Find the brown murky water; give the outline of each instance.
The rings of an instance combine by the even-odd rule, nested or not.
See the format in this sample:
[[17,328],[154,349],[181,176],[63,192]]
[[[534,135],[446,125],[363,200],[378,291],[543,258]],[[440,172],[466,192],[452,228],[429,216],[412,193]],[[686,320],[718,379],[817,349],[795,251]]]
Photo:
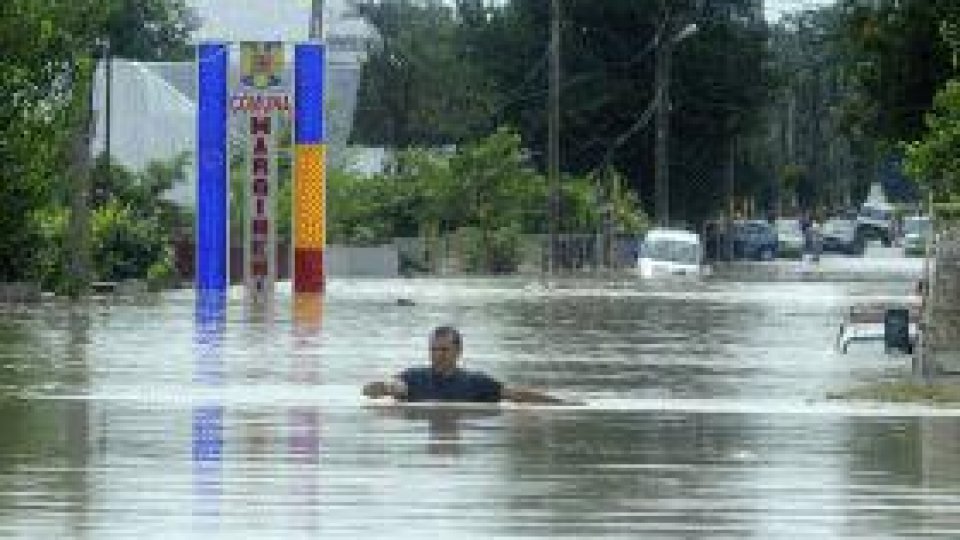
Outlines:
[[[0,320],[0,424],[0,538],[706,538],[957,538],[960,530],[960,411],[826,402],[826,392],[903,370],[907,359],[883,354],[881,345],[862,345],[841,356],[831,348],[840,314],[851,301],[897,299],[910,290],[909,281],[729,281],[647,283],[570,281],[548,290],[535,281],[481,280],[333,281],[322,305],[293,305],[282,292],[272,317],[252,313],[234,298],[222,315],[201,310],[190,292],[173,292],[153,301],[97,301],[83,309],[54,304],[5,310]],[[588,401],[584,407],[385,406],[360,399],[359,384],[426,360],[426,333],[432,325],[451,322],[464,329],[467,364],[511,382],[537,386]]]

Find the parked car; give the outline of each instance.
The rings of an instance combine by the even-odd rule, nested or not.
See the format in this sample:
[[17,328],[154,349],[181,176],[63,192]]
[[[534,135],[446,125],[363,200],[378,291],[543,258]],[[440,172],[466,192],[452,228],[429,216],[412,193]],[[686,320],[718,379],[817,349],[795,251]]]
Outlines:
[[790,257],[797,258],[801,257],[804,250],[804,236],[801,227],[801,222],[797,219],[778,219],[775,223],[778,244],[777,251],[778,255],[782,257]]
[[887,204],[883,203],[872,202],[863,204],[857,217],[856,223],[859,236],[865,241],[870,240],[880,240],[885,247],[889,247],[894,243],[895,231],[893,207]]
[[911,216],[904,219],[903,229],[904,235],[903,243],[905,256],[924,256],[926,253],[926,248],[928,241],[932,235],[932,226],[929,217],[925,216]]
[[734,222],[733,233],[734,258],[745,258],[759,260],[771,260],[776,257],[778,250],[778,240],[777,233],[772,225],[765,221],[757,220]]
[[676,229],[658,229],[649,230],[641,245],[637,263],[637,267],[641,277],[646,278],[668,275],[687,275],[698,276],[702,274],[703,268],[703,246],[699,235],[688,231]]
[[834,218],[828,220],[824,225],[821,232],[823,252],[835,252],[844,253],[850,255],[861,255],[864,250],[864,237],[860,232],[861,230],[857,221],[840,218]]

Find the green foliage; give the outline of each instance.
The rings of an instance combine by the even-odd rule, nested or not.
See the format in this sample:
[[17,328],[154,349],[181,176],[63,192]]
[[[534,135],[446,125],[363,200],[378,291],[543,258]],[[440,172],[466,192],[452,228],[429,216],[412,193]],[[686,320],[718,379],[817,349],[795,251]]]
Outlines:
[[642,210],[639,199],[635,192],[631,190],[625,190],[621,187],[624,183],[624,179],[620,173],[614,170],[609,169],[604,172],[605,181],[611,190],[610,199],[612,203],[612,223],[615,232],[635,236],[644,233],[650,226],[649,217]]
[[466,49],[460,23],[452,6],[439,2],[417,2],[410,0],[395,1],[362,3],[358,8],[377,31],[381,39],[372,49],[365,65],[360,88],[355,130],[358,139],[365,143],[400,148],[419,146],[436,146],[464,141],[491,127],[493,83],[471,62],[465,62]]
[[937,223],[956,223],[960,222],[960,201],[955,197],[952,201],[946,202],[935,202],[933,205],[933,214]]
[[93,212],[91,221],[92,235],[91,242],[92,258],[97,279],[109,281],[119,281],[146,277],[148,269],[164,256],[166,243],[160,223],[155,219],[145,219],[137,213],[129,203],[124,203],[117,200],[110,200]]
[[933,108],[926,116],[925,123],[927,128],[923,138],[906,145],[905,170],[927,189],[932,190],[935,196],[942,197],[960,194],[960,80],[948,82],[945,88],[936,95]]
[[143,172],[135,173],[99,158],[93,168],[91,203],[93,210],[91,222],[91,248],[96,280],[115,281],[129,279],[146,279],[153,288],[171,283],[174,273],[171,241],[173,232],[188,225],[190,217],[162,196],[185,176],[185,168],[190,165],[186,156],[182,155],[167,163],[157,162],[149,163]]
[[525,164],[518,134],[507,130],[499,130],[491,136],[466,145],[456,152],[411,149],[398,154],[393,172],[371,178],[362,178],[333,170],[328,178],[328,229],[330,242],[369,244],[387,241],[393,237],[448,233],[464,227],[472,227],[488,232],[513,227],[518,229],[541,224],[546,199],[543,179]]
[[491,231],[520,222],[531,197],[536,195],[536,173],[525,164],[521,150],[519,134],[505,129],[500,129],[488,137],[467,145],[455,154],[450,163],[451,174],[458,184],[457,193],[446,201],[449,210],[454,216],[458,216],[464,225],[477,227],[485,231]]
[[[823,206],[836,207],[844,203],[848,196],[855,200],[868,189],[876,170],[877,149],[864,121],[875,116],[875,104],[857,82],[856,72],[864,67],[856,50],[848,43],[849,13],[835,5],[785,16],[772,30],[770,45],[780,84],[779,95],[770,112],[771,129],[760,135],[759,148],[768,148],[765,174],[775,181],[769,186],[779,199],[779,210],[786,212]],[[769,149],[771,132],[776,134],[773,147]]]
[[327,175],[327,189],[326,193],[327,205],[327,239],[329,243],[359,245],[374,245],[386,242],[393,236],[393,223],[385,214],[385,210],[394,190],[394,180],[385,177],[367,178],[332,169]]
[[[369,179],[339,171],[330,171],[327,181],[328,239],[331,243],[362,245],[388,242],[394,237],[420,236],[429,239],[456,232],[463,242],[469,271],[502,272],[514,270],[520,260],[520,241],[523,234],[546,234],[549,213],[546,180],[528,164],[518,133],[507,129],[499,129],[491,135],[467,144],[455,151],[411,149],[399,153],[390,172]],[[601,225],[601,198],[609,198],[614,232],[637,233],[647,228],[647,218],[640,209],[638,198],[631,190],[621,188],[622,177],[611,169],[600,176],[564,177],[561,182],[561,233],[596,233]]]
[[41,238],[39,212],[47,206],[52,187],[56,182],[65,181],[62,148],[67,139],[64,134],[69,124],[73,93],[68,82],[72,76],[88,74],[83,61],[77,61],[76,50],[91,44],[90,23],[101,11],[94,1],[81,1],[71,3],[33,2],[25,0],[14,0],[0,5],[0,50],[5,51],[0,67],[0,91],[6,98],[0,108],[0,196],[0,205],[4,210],[0,221],[0,280],[18,280],[32,278],[37,272],[36,247]]
[[147,269],[145,278],[149,290],[156,291],[176,285],[177,273],[174,262],[174,254],[171,246],[168,242],[162,245],[162,250]]
[[0,5],[0,49],[4,53],[0,68],[0,92],[6,97],[0,109],[0,205],[4,209],[0,221],[0,280],[40,279],[48,285],[61,284],[69,277],[63,270],[65,211],[57,206],[66,204],[68,192],[87,174],[84,163],[89,114],[89,92],[95,57],[99,56],[108,37],[114,51],[129,57],[160,59],[175,49],[182,51],[186,46],[187,11],[181,0],[75,0],[68,2],[25,0],[11,0]]
[[561,212],[559,230],[568,233],[593,233],[597,231],[600,223],[600,208],[595,184],[590,177],[566,177],[561,180],[560,186]]
[[904,380],[905,381],[883,381],[860,386],[841,392],[829,392],[826,399],[839,400],[873,401],[901,403],[953,403],[960,402],[960,387],[949,383],[927,384]]
[[68,267],[67,252],[62,248],[65,244],[67,233],[68,213],[64,206],[51,205],[50,207],[41,210],[36,213],[37,231],[39,237],[35,246],[37,257],[29,279],[40,283],[43,290],[51,290],[59,293],[63,293],[68,282]]
[[[105,159],[97,159],[92,172],[91,217],[91,246],[94,276],[96,280],[111,281],[127,279],[145,279],[154,288],[172,284],[174,273],[171,239],[174,231],[187,227],[192,220],[190,215],[163,198],[163,194],[181,178],[188,163],[184,156],[169,163],[150,163],[142,173],[134,173],[115,164],[108,165]],[[63,248],[67,238],[69,210],[55,200],[50,206],[36,213],[38,239],[35,246],[36,262],[30,278],[38,280],[45,289],[66,294],[72,285],[68,265],[68,253]]]
[[472,273],[508,273],[516,271],[521,260],[521,234],[518,226],[514,224],[489,231],[485,231],[474,227],[463,227],[458,232],[459,240],[463,248],[463,255],[466,266],[465,271]]
[[[672,146],[671,185],[691,214],[701,213],[716,201],[724,147],[731,134],[745,132],[756,126],[769,92],[764,26],[750,16],[753,2],[738,0],[706,3],[694,0],[602,2],[590,0],[564,0],[562,8],[561,55],[561,169],[572,176],[587,176],[609,165],[624,173],[625,186],[638,194],[642,178],[653,178],[652,132],[640,121],[654,97],[656,31],[666,23],[675,31],[695,21],[699,28],[695,35],[674,46],[672,138],[685,144]],[[488,135],[495,125],[515,126],[538,169],[545,169],[549,2],[458,0],[453,10],[448,2],[367,1],[360,10],[377,29],[382,40],[372,49],[359,96],[354,142],[402,148],[468,144]],[[576,227],[586,226],[586,215],[565,216]],[[527,222],[545,223],[545,214],[525,216]],[[579,195],[573,190],[571,202],[576,208]]]
[[841,7],[846,15],[845,31],[840,36],[854,63],[849,67],[867,101],[861,116],[850,118],[864,131],[891,145],[903,140],[916,140],[922,131],[924,111],[930,107],[934,95],[950,75],[952,58],[949,45],[939,38],[943,22],[956,22],[960,16],[960,5],[954,0],[883,0],[869,4],[856,0],[843,0]]
[[191,33],[198,28],[200,22],[185,0],[107,0],[109,10],[104,25],[105,33],[109,36],[112,55],[142,61],[179,61],[192,59],[193,50],[190,45]]

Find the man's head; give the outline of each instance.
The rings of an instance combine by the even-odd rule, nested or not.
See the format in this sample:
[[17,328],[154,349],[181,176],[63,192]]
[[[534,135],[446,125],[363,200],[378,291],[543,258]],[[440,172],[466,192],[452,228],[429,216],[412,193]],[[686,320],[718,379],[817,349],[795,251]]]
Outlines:
[[431,334],[429,343],[431,366],[434,371],[442,374],[446,374],[451,372],[455,369],[462,350],[462,345],[461,336],[458,330],[451,326],[441,326],[434,329]]

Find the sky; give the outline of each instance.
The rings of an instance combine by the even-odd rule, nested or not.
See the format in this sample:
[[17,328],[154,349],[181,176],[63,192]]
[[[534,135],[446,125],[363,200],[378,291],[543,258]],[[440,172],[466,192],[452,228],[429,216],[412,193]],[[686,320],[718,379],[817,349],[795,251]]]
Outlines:
[[765,16],[767,20],[772,22],[776,20],[785,13],[793,11],[801,11],[835,3],[836,0],[765,0]]
[[[311,0],[187,0],[196,8],[204,23],[198,37],[202,39],[246,40],[276,40],[281,39],[289,41],[304,40],[308,38],[308,23],[311,4]],[[836,2],[833,0],[765,0],[765,15],[768,20],[774,21],[787,12],[813,8]],[[341,5],[341,0],[328,0],[328,6]]]
[[206,39],[234,41],[248,40],[269,41],[274,40],[297,41],[306,40],[309,36],[309,16],[311,8],[311,0],[188,0],[189,4],[195,7],[202,21],[202,25],[197,37],[201,40]]

